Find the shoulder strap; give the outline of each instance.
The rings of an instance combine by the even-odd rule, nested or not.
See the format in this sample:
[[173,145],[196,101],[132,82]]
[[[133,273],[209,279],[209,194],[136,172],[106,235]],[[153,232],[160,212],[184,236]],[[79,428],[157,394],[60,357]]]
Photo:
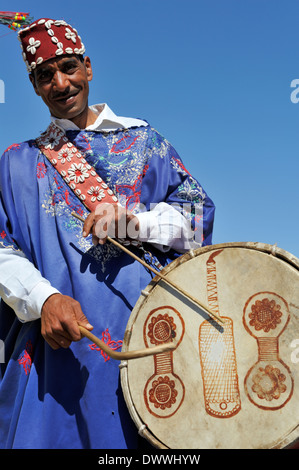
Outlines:
[[40,137],[36,139],[37,145],[50,162],[60,174],[69,187],[85,206],[88,210],[93,211],[100,202],[117,203],[118,199],[103,180],[96,172],[92,166],[88,164],[83,155],[68,139],[65,135],[63,131],[58,128],[54,123],[51,123],[47,129]]
[[[47,129],[40,137],[36,139],[37,144],[41,151],[60,174],[69,187],[90,212],[94,211],[100,202],[104,202],[116,204],[118,200],[114,193],[97,173],[92,166],[88,164],[83,155],[68,139],[63,131],[52,122]],[[118,239],[121,244],[135,246],[142,248],[142,242],[132,240]],[[154,257],[150,252],[143,249],[142,256],[148,264],[153,264]],[[163,268],[156,257],[155,267],[161,269]],[[148,260],[146,256],[150,256],[151,261]]]

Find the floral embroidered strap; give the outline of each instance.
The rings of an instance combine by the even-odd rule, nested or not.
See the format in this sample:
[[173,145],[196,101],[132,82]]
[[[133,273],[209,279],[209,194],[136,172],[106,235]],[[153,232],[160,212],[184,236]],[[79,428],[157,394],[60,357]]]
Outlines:
[[68,140],[63,131],[58,128],[54,123],[51,123],[47,129],[40,137],[36,139],[37,145],[50,162],[57,170],[74,193],[86,207],[89,211],[94,211],[99,202],[117,203],[118,199],[103,180],[96,172],[92,166],[88,164],[81,152]]

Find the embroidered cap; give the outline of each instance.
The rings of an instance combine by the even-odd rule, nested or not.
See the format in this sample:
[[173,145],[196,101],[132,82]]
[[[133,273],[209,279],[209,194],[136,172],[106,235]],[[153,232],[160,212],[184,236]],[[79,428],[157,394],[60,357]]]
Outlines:
[[23,53],[23,58],[26,64],[29,73],[36,68],[36,66],[50,59],[56,58],[62,55],[74,54],[83,55],[85,51],[85,47],[81,40],[80,36],[78,35],[77,30],[63,20],[43,19],[39,19],[27,27],[19,31],[18,35]]

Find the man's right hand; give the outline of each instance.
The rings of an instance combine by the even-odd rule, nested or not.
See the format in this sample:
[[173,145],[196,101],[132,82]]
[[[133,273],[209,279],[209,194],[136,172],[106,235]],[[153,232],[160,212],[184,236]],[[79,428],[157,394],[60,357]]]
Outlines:
[[72,341],[79,341],[82,337],[78,324],[82,325],[90,331],[93,329],[83,312],[79,303],[71,297],[60,294],[53,294],[44,302],[41,313],[41,334],[51,347],[55,350],[61,347],[68,348]]
[[117,204],[105,203],[99,203],[94,212],[92,212],[86,217],[83,228],[83,236],[86,237],[90,234],[92,234],[92,240],[94,245],[106,243],[107,237],[129,239],[136,239],[139,232],[139,219],[129,210],[124,208]]

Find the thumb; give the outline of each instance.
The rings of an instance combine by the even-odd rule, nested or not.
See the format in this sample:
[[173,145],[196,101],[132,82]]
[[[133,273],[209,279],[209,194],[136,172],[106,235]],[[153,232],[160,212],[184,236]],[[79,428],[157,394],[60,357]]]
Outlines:
[[79,318],[77,318],[78,325],[82,326],[88,330],[90,331],[93,330],[94,327],[90,324],[86,316],[82,313]]

